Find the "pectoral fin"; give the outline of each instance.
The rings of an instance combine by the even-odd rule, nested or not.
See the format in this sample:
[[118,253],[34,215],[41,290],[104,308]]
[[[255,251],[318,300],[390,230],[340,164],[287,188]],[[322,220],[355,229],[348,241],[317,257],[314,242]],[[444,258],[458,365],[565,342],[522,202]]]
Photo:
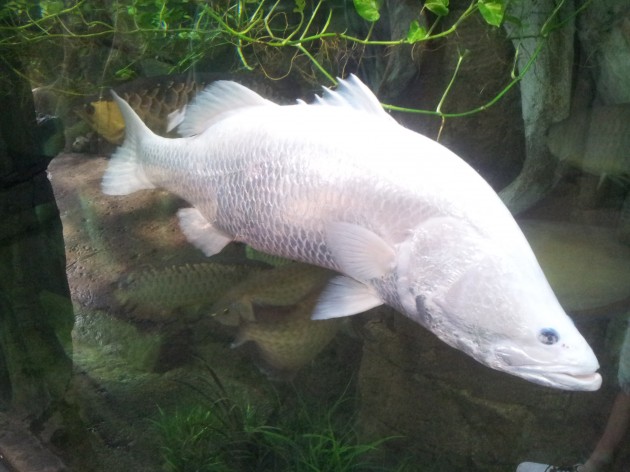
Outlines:
[[373,231],[355,224],[342,222],[335,222],[326,227],[326,242],[336,260],[340,265],[343,272],[358,280],[365,281],[383,276],[393,268],[395,261],[395,252],[393,247]]
[[314,320],[320,320],[347,316],[357,314],[383,304],[383,302],[373,290],[367,285],[345,276],[339,276],[332,279],[328,285],[323,291],[311,317]]
[[202,251],[207,256],[211,256],[221,251],[233,238],[214,228],[196,208],[186,208],[178,210],[178,215],[182,231],[190,243]]

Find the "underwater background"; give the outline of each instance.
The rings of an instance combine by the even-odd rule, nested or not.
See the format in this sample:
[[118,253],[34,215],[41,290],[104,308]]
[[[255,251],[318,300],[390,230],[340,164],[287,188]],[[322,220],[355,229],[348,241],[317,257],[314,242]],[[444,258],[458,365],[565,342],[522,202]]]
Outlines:
[[[0,471],[158,471],[334,471],[357,470],[412,471],[511,471],[523,460],[570,464],[584,460],[597,442],[617,391],[617,367],[630,304],[630,204],[628,200],[630,155],[630,6],[620,1],[416,1],[165,1],[79,2],[14,0],[0,7]],[[473,166],[494,188],[518,220],[558,298],[598,356],[604,383],[598,392],[567,392],[538,386],[488,368],[439,341],[432,333],[386,306],[344,319],[310,321],[311,309],[333,272],[268,256],[236,242],[209,259],[185,240],[175,215],[187,202],[158,189],[115,198],[103,195],[100,183],[110,156],[124,137],[124,123],[108,89],[125,98],[155,133],[176,137],[172,126],[184,106],[209,83],[225,79],[238,81],[278,104],[306,100],[349,73],[357,73],[401,124],[441,142]],[[610,470],[630,471],[630,449],[627,435]]]

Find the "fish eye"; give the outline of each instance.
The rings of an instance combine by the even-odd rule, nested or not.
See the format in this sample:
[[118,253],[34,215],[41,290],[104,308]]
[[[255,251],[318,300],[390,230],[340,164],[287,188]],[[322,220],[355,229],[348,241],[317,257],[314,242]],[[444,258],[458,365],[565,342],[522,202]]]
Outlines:
[[544,328],[539,332],[538,337],[539,341],[547,345],[552,345],[558,342],[559,338],[558,333],[554,329],[548,328]]
[[214,318],[215,317],[225,315],[229,313],[229,308],[225,307],[227,308],[220,309],[214,312],[210,313],[210,316]]

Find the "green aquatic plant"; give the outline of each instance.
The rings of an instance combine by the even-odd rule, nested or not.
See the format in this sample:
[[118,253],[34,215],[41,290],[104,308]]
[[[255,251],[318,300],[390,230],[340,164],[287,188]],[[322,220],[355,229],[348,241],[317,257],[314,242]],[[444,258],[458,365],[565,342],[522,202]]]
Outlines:
[[401,470],[400,467],[395,469],[380,466],[373,456],[379,452],[380,445],[394,438],[390,437],[366,442],[362,442],[357,435],[354,426],[355,418],[353,413],[355,409],[351,399],[345,392],[330,405],[313,406],[298,396],[298,407],[292,414],[284,418],[279,429],[267,430],[263,433],[273,445],[287,450],[285,471],[306,472],[328,471],[341,472],[377,470]]
[[477,11],[481,12],[483,18],[491,25],[498,26],[502,23],[505,13],[505,0],[486,1],[482,0],[472,1],[466,9],[449,28],[439,32],[434,32],[441,19],[449,13],[449,0],[435,0],[419,4],[419,18],[426,10],[434,15],[434,19],[430,27],[423,26],[415,19],[409,22],[407,34],[402,37],[389,40],[372,39],[374,25],[380,18],[380,12],[383,2],[378,0],[354,0],[353,5],[357,14],[370,24],[367,34],[363,38],[347,33],[346,29],[335,28],[335,17],[341,14],[348,16],[344,2],[333,2],[322,0],[307,4],[306,0],[294,0],[293,4],[279,0],[268,2],[264,0],[257,2],[241,0],[231,3],[231,8],[219,8],[209,6],[204,10],[203,14],[213,18],[228,41],[234,45],[244,66],[249,69],[253,69],[245,49],[257,45],[263,45],[267,48],[294,49],[294,54],[289,64],[294,63],[298,55],[305,55],[317,70],[335,84],[336,80],[317,58],[317,50],[326,47],[326,41],[347,43],[353,45],[391,47],[427,41],[447,36],[455,32],[460,24]]
[[[418,4],[418,18],[424,17],[425,12],[434,17],[430,26],[421,25],[417,19],[410,20],[407,35],[389,40],[373,39],[373,30],[381,15],[382,1],[357,0],[353,2],[322,0],[311,2],[304,0],[234,0],[226,2],[191,2],[187,0],[129,0],[112,4],[82,1],[68,5],[58,0],[9,0],[0,10],[0,31],[6,32],[0,39],[0,47],[41,48],[43,43],[56,40],[64,44],[63,52],[57,51],[55,55],[67,59],[70,49],[93,50],[105,41],[114,41],[108,61],[116,65],[115,77],[125,79],[132,78],[139,63],[149,56],[168,64],[171,72],[180,72],[211,56],[214,60],[225,52],[224,46],[234,47],[242,66],[248,69],[265,68],[275,50],[290,50],[289,56],[281,55],[281,61],[291,70],[302,56],[319,72],[335,84],[334,75],[324,58],[330,49],[345,49],[346,63],[351,56],[359,60],[365,46],[392,47],[437,39],[454,33],[462,22],[478,10],[489,25],[499,26],[505,17],[505,0],[476,0],[445,30],[436,32],[436,27],[449,12],[447,0],[435,0]],[[348,33],[349,23],[356,23],[359,17],[369,25],[365,37]],[[114,58],[121,50],[128,58],[128,62]],[[44,60],[35,56],[31,60]],[[70,41],[76,46],[67,47]]]
[[207,366],[208,377],[200,377],[195,384],[187,383],[189,387],[198,392],[203,400],[201,404],[178,408],[173,412],[159,411],[160,417],[154,422],[161,437],[161,450],[166,470],[170,472],[197,471],[276,470],[271,447],[267,447],[262,433],[266,428],[266,411],[261,408],[256,408],[247,400],[242,399],[234,392],[228,392],[214,371]]
[[162,444],[161,449],[164,465],[164,469],[168,471],[175,471],[194,470],[189,466],[194,463],[194,469],[200,472],[220,470],[221,462],[220,458],[210,450],[216,435],[216,419],[211,410],[197,406],[186,409],[180,409],[168,414],[160,409],[160,418],[155,422],[161,437]]
[[366,442],[359,441],[353,427],[354,421],[353,408],[349,407],[351,400],[345,393],[330,405],[321,407],[303,399],[295,392],[296,404],[278,401],[272,406],[256,407],[249,398],[228,391],[211,367],[207,367],[208,376],[199,379],[196,384],[187,384],[204,398],[201,404],[177,408],[171,412],[160,410],[155,424],[161,438],[161,449],[165,470],[170,472],[197,471],[259,471],[314,472],[319,471],[340,472],[377,470],[384,471],[405,471],[405,464],[395,468],[380,466],[370,454],[377,453],[381,444],[393,438],[387,438]]
[[[212,67],[258,69],[273,79],[296,71],[312,83],[320,83],[322,76],[334,84],[336,75],[345,75],[346,68],[354,68],[372,54],[400,47],[410,47],[447,37],[457,32],[462,24],[474,16],[480,17],[493,29],[507,22],[517,24],[526,20],[512,17],[506,9],[507,0],[471,0],[461,13],[453,13],[448,0],[418,1],[417,14],[403,28],[402,36],[383,40],[376,36],[377,24],[383,26],[383,0],[259,0],[241,0],[194,2],[187,0],[127,0],[115,3],[79,1],[70,4],[57,0],[10,0],[0,7],[0,48],[20,47],[20,54],[31,61],[31,79],[35,84],[44,83],[47,77],[56,76],[60,62],[67,71],[73,94],[132,78],[149,70],[170,73],[182,72],[198,65],[212,63]],[[497,102],[522,79],[545,46],[551,33],[565,25],[569,18],[561,18],[559,13],[567,1],[561,0],[538,34],[538,44],[526,66],[517,71],[515,58],[511,80],[486,103],[471,110],[449,112],[442,109],[450,88],[446,89],[435,110],[418,110],[386,105],[389,109],[435,115],[444,119],[479,113]],[[81,64],[80,57],[91,57],[90,65],[100,56],[103,67],[95,78],[89,67]],[[450,86],[456,80],[463,60],[474,60],[462,53],[454,67]],[[574,14],[578,13],[590,4],[590,0],[583,3]],[[68,93],[67,83],[63,92]]]

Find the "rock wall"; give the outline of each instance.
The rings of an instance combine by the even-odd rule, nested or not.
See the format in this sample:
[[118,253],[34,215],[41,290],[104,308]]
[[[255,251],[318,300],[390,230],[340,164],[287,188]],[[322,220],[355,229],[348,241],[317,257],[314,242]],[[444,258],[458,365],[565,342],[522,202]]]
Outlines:
[[[605,377],[610,381],[600,392],[577,393],[560,391],[535,385],[509,375],[493,371],[443,343],[424,328],[396,313],[391,313],[367,323],[359,381],[361,406],[358,423],[364,438],[399,437],[384,445],[402,457],[407,457],[422,470],[432,470],[502,472],[514,470],[520,461],[528,460],[553,461],[571,464],[589,453],[602,429],[615,391],[614,382],[615,370]],[[601,336],[605,323],[590,323],[586,330],[580,327],[588,339]],[[599,355],[602,365],[607,365],[607,354]],[[600,343],[594,347],[600,354],[603,347]]]

